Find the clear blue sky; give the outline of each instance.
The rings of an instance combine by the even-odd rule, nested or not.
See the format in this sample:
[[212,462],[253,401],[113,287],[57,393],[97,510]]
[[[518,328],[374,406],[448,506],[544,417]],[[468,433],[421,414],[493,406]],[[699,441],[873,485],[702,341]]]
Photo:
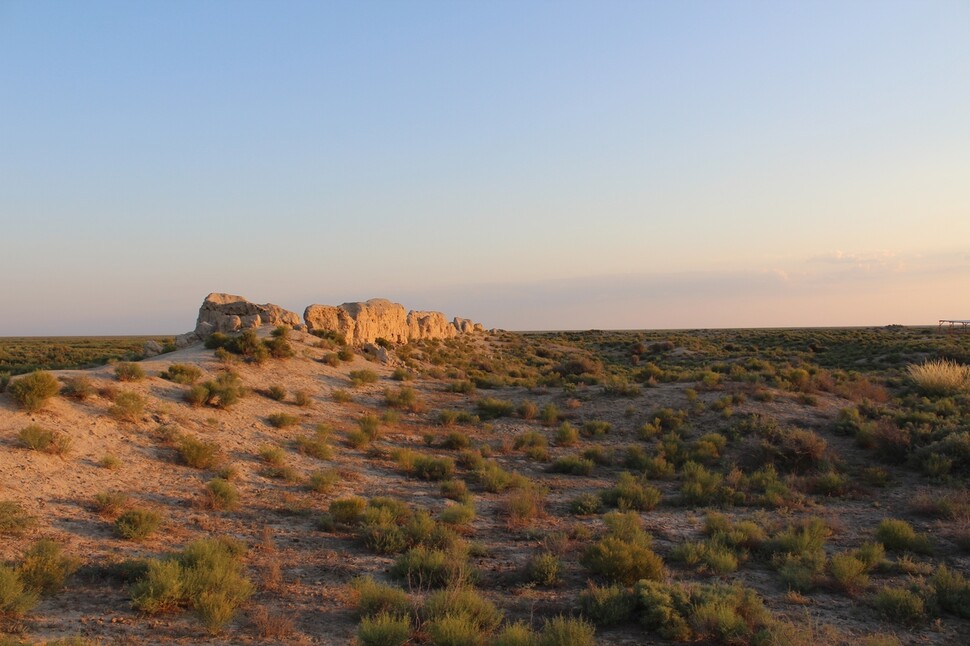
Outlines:
[[196,309],[208,291],[226,291],[291,307],[384,297],[512,329],[907,324],[970,316],[970,1],[648,2],[453,2],[67,2],[0,0],[0,335],[182,332],[193,327]]

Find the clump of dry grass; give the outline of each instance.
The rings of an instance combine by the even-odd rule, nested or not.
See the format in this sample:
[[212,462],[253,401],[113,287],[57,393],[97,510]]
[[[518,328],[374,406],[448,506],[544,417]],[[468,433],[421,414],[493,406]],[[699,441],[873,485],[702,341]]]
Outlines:
[[960,364],[946,359],[932,361],[928,361],[922,364],[914,364],[907,367],[907,373],[918,389],[925,394],[938,395],[952,394],[970,390],[970,366]]

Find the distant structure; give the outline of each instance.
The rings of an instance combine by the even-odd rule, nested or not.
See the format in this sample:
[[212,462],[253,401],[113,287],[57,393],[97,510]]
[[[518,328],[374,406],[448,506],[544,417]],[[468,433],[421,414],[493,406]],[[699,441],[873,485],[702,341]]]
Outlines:
[[963,333],[967,332],[970,327],[970,320],[940,319],[939,322],[939,331],[942,332],[952,333],[956,331]]
[[345,303],[339,306],[311,305],[306,308],[303,323],[297,314],[270,303],[255,304],[240,296],[221,293],[210,293],[200,308],[195,330],[176,338],[176,347],[184,347],[203,340],[214,332],[228,333],[267,326],[283,326],[300,330],[330,332],[347,343],[357,345],[373,344],[381,338],[396,344],[425,339],[449,339],[460,335],[484,331],[482,324],[458,317],[449,322],[441,312],[405,310],[402,305],[383,299],[374,299],[364,302]]

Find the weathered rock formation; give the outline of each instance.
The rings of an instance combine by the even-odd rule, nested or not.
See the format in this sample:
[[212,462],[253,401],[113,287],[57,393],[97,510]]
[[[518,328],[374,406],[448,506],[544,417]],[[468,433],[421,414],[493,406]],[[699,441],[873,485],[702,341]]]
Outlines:
[[265,326],[284,326],[299,329],[332,331],[348,343],[360,346],[375,343],[379,338],[398,344],[423,339],[445,339],[468,333],[483,331],[483,326],[466,319],[456,318],[449,323],[441,312],[429,311],[406,311],[403,306],[385,299],[374,299],[364,302],[345,303],[339,306],[311,305],[304,312],[305,326],[297,314],[273,304],[254,304],[240,296],[221,293],[210,293],[200,308],[195,330],[176,338],[176,347],[184,347],[202,340],[215,332],[228,333]]
[[383,299],[374,299],[364,302],[345,303],[339,306],[311,305],[304,311],[304,319],[309,330],[322,330],[334,332],[347,342],[356,345],[371,344],[381,338],[394,343],[406,343],[413,340],[451,338],[461,334],[484,330],[481,325],[461,318],[449,323],[441,312],[417,311],[406,312],[402,305]]
[[210,293],[201,306],[194,331],[176,338],[176,346],[183,347],[203,339],[215,332],[227,333],[252,328],[258,328],[265,325],[297,328],[302,325],[300,318],[297,314],[273,304],[254,304],[240,296],[222,293]]

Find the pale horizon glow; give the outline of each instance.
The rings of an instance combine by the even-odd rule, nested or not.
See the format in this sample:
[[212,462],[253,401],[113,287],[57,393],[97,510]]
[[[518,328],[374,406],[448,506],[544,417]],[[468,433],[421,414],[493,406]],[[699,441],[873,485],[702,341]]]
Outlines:
[[309,304],[390,298],[410,309],[434,309],[505,329],[638,329],[930,325],[942,318],[970,319],[970,5],[962,1],[656,2],[528,1],[519,3],[239,1],[142,3],[0,0],[0,299],[0,335],[178,334],[190,330],[204,295],[220,290],[301,312]]

